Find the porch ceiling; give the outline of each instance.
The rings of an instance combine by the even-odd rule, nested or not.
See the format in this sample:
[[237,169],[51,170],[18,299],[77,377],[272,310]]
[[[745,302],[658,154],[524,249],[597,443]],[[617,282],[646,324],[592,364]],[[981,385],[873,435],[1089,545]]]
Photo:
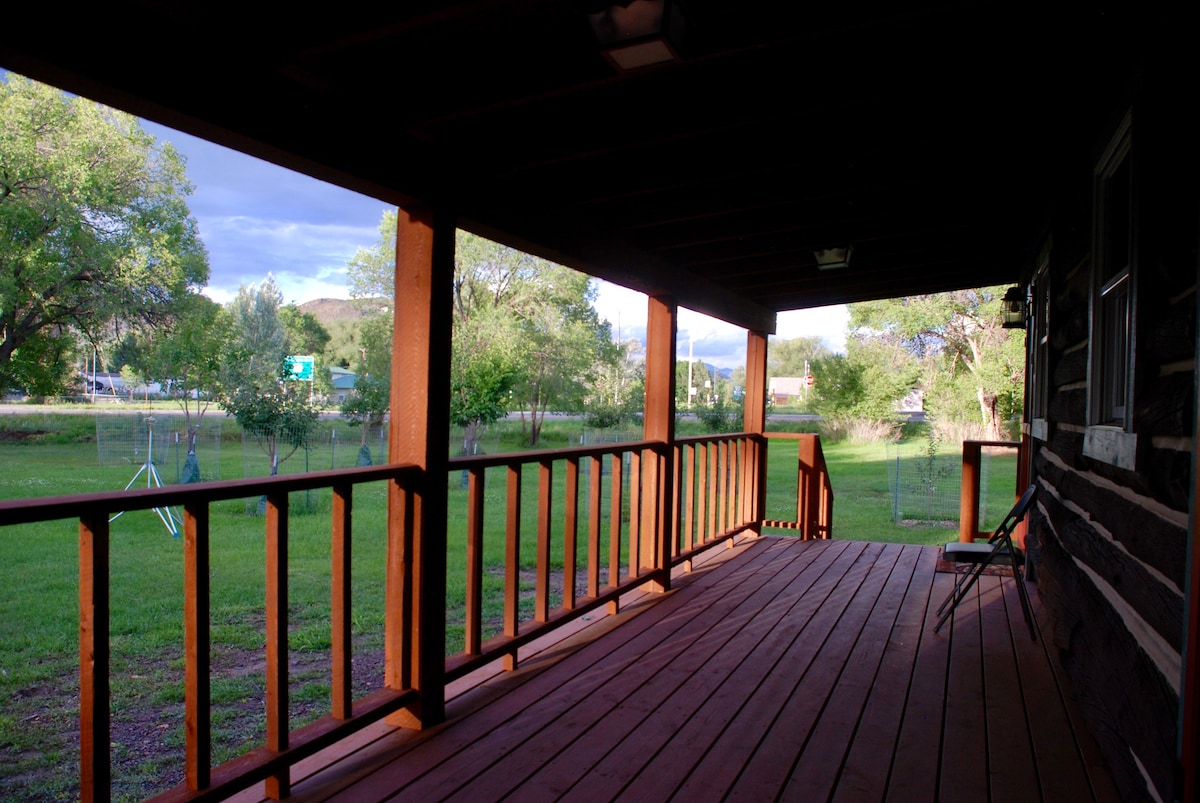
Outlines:
[[[644,292],[674,294],[680,304],[753,328],[773,331],[775,311],[1016,280],[1027,265],[1045,207],[1062,168],[1079,165],[1120,75],[1125,75],[1151,22],[1115,8],[1070,13],[989,3],[790,3],[687,0],[682,62],[621,74],[603,58],[587,20],[588,0],[425,0],[387,4],[329,3],[310,13],[297,6],[114,0],[70,10],[30,3],[6,12],[8,33],[0,39],[1,66],[396,204],[434,200],[451,202],[463,227]],[[854,248],[849,269],[818,272],[812,251],[849,244]]]

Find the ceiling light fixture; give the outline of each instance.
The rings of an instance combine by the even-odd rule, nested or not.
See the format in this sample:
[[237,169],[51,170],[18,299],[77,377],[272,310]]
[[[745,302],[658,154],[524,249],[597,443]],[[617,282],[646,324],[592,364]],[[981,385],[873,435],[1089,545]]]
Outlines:
[[854,246],[850,245],[843,247],[814,250],[813,254],[819,270],[826,270],[848,268]]
[[625,0],[588,14],[588,18],[606,59],[620,71],[628,71],[680,60],[679,49],[683,28],[683,20],[678,3],[667,0]]

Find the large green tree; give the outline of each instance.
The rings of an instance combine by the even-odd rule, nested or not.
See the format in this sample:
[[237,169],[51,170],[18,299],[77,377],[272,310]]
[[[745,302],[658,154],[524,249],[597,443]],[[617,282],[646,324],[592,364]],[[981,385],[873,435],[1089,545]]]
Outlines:
[[[531,444],[536,444],[545,412],[550,409],[582,409],[593,365],[610,340],[608,325],[600,320],[591,305],[595,292],[587,276],[495,242],[460,230],[456,236],[451,363],[451,421],[465,429],[463,451],[472,453],[479,428],[503,416],[514,402],[529,413],[527,434]],[[377,305],[380,298],[391,298],[394,278],[396,231],[396,212],[389,210],[381,219],[379,240],[373,247],[359,250],[349,262],[351,294],[358,300]]]
[[927,408],[937,418],[974,424],[985,438],[997,439],[1004,436],[1005,423],[1021,410],[1024,378],[1024,331],[1002,328],[1001,303],[1006,288],[998,286],[850,304],[850,325],[855,339],[874,339],[903,349],[926,364],[925,396]]
[[158,142],[130,116],[9,73],[0,84],[0,387],[22,386],[34,392],[52,392],[62,388],[75,344],[81,339],[96,342],[106,325],[117,318],[136,326],[153,326],[168,317],[174,304],[208,280],[207,256],[185,200],[193,189],[186,178],[184,160],[169,144]]

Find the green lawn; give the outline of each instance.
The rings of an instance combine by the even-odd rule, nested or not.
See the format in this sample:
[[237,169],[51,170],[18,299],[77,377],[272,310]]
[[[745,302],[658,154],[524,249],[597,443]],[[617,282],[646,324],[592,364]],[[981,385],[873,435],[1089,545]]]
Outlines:
[[[57,800],[77,795],[74,697],[78,692],[77,519],[0,530],[0,700],[0,799]],[[182,547],[151,511],[132,511],[114,521],[111,528],[113,755],[116,798],[135,799],[178,782],[183,743]],[[212,557],[213,714],[216,761],[227,759],[262,739],[264,554],[263,520],[253,499],[216,503],[211,511]],[[92,416],[81,415],[0,416],[0,499],[124,489],[140,467],[138,454],[100,464]],[[326,713],[329,689],[329,491],[293,494],[289,538],[290,653],[293,660],[292,717],[294,724]],[[824,445],[835,494],[834,538],[933,544],[956,538],[955,529],[893,524],[885,446]],[[353,622],[356,644],[355,694],[378,687],[381,675],[386,509],[383,484],[356,487],[354,503]],[[458,471],[450,475],[447,650],[452,653],[462,646],[465,570],[466,494]],[[486,486],[485,591],[494,593],[484,612],[494,633],[500,622],[499,596],[503,586],[505,468],[488,470]],[[282,472],[354,465],[359,432],[326,424],[313,449],[282,464]],[[201,457],[206,473],[216,461],[222,480],[266,471],[254,444],[244,445],[233,421],[222,419],[220,444]],[[795,444],[774,440],[769,451],[769,516],[789,519],[795,508]],[[527,466],[522,475],[522,567],[528,577],[535,564],[537,466]],[[993,458],[988,528],[1011,506],[1015,458]],[[573,422],[547,422],[542,448],[558,448],[607,440]],[[518,421],[489,427],[480,444],[488,454],[521,450]],[[553,508],[553,560],[562,566],[562,505]],[[170,452],[158,460],[168,483],[176,476]],[[693,422],[680,422],[679,435],[701,434]],[[562,499],[563,472],[555,468],[556,501]],[[608,509],[604,510],[602,555],[607,556]],[[450,450],[461,447],[460,436],[450,435]],[[618,437],[628,441],[640,436],[632,430]]]

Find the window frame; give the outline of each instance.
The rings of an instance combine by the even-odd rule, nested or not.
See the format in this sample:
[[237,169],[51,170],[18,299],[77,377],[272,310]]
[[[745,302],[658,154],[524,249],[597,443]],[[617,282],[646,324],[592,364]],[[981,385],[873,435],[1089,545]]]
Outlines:
[[1124,117],[1097,163],[1093,174],[1094,200],[1093,238],[1089,318],[1088,423],[1085,434],[1084,454],[1124,468],[1135,469],[1137,436],[1133,433],[1133,412],[1136,351],[1137,232],[1135,164],[1133,146],[1133,115],[1131,109]]

